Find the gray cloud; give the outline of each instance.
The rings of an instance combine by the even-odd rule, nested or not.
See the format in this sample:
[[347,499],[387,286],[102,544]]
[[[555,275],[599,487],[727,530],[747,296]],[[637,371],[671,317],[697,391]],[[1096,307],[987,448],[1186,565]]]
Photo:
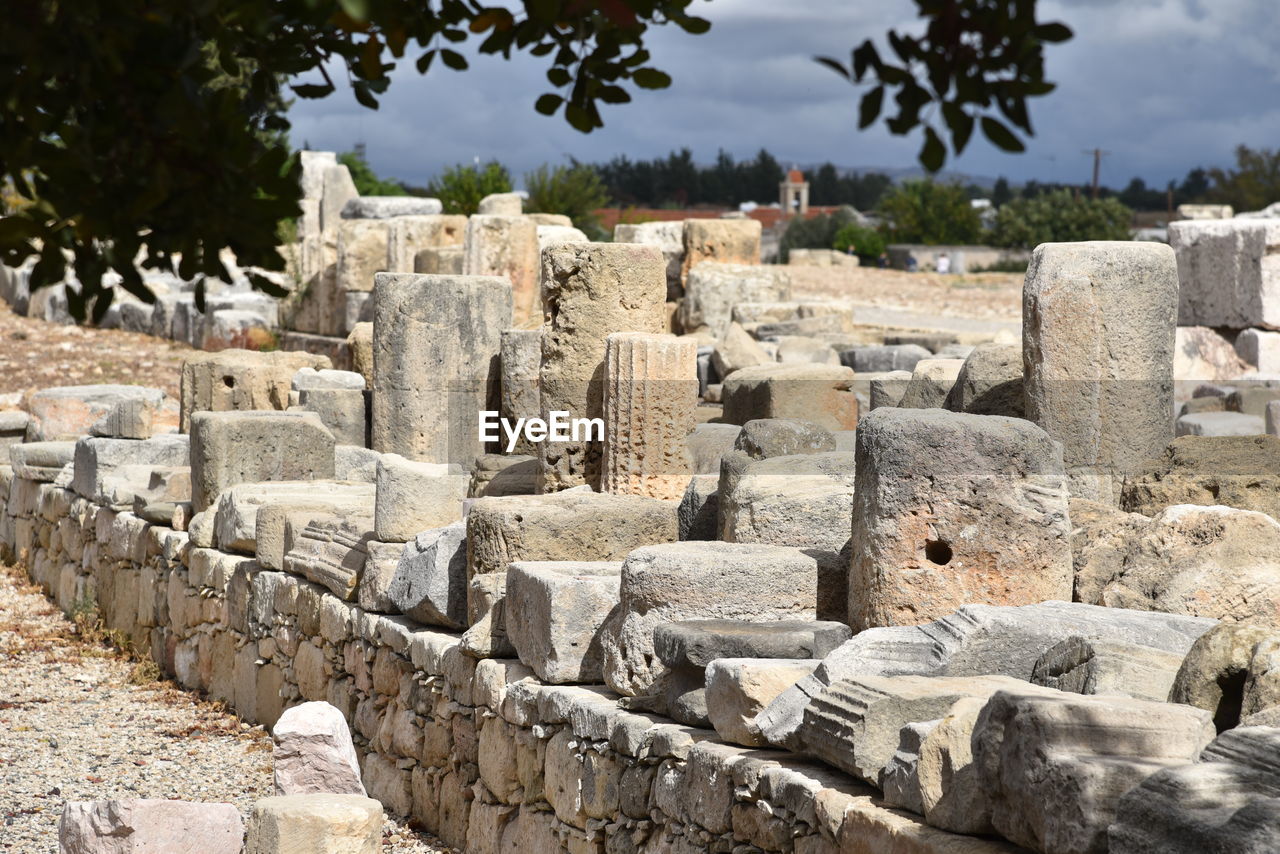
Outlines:
[[[587,136],[532,110],[533,99],[547,89],[540,60],[478,57],[471,70],[460,75],[437,66],[424,79],[405,61],[378,112],[365,111],[344,92],[319,102],[297,102],[291,113],[294,142],[341,151],[362,140],[377,171],[421,184],[447,164],[497,157],[519,175],[544,162],[560,162],[569,155],[593,162],[624,153],[633,158],[654,157],[687,145],[699,161],[711,161],[719,147],[745,158],[764,146],[785,162],[832,162],[848,166],[913,166],[920,139],[893,137],[880,126],[858,133],[854,116],[858,92],[811,58],[818,53],[845,58],[853,46],[888,29],[918,26],[910,0],[850,3],[845,0],[779,3],[774,0],[715,0],[698,7],[714,23],[710,34],[694,37],[675,30],[655,30],[650,43],[656,62],[676,80],[668,91],[638,93],[631,104],[606,109],[604,129]],[[1041,0],[1041,18],[1066,21],[1077,33],[1072,43],[1048,48],[1047,68],[1060,89],[1031,107],[1037,134],[1024,155],[1005,155],[979,138],[949,169],[1021,179],[1085,181],[1092,165],[1084,149],[1106,148],[1103,179],[1119,186],[1136,174],[1154,185],[1182,176],[1194,165],[1228,165],[1235,144],[1275,145],[1280,136],[1280,102],[1273,94],[1280,79],[1280,52],[1274,51],[1274,0]]]

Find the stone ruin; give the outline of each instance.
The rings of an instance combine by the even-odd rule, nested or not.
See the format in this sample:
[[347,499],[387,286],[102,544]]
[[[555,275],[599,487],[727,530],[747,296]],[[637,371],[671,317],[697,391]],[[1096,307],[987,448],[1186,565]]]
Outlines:
[[[1174,226],[1174,247],[1140,243],[1049,244],[1037,248],[1025,281],[1022,340],[959,341],[944,332],[859,329],[852,307],[793,299],[786,269],[753,264],[759,235],[737,221],[627,231],[628,243],[544,242],[513,200],[498,197],[456,230],[463,248],[405,250],[389,271],[354,263],[351,246],[419,226],[443,235],[445,218],[373,199],[309,209],[302,238],[319,280],[338,262],[322,318],[370,319],[349,372],[321,353],[230,350],[192,355],[183,368],[180,401],[134,386],[45,389],[1,417],[10,463],[0,466],[0,548],[66,609],[84,600],[179,683],[273,729],[278,796],[260,802],[246,824],[226,806],[125,800],[67,804],[62,827],[64,851],[104,851],[93,828],[163,828],[168,840],[225,839],[219,851],[280,852],[311,833],[314,851],[366,851],[384,808],[466,851],[998,854],[1277,851],[1280,840],[1280,436],[1183,429],[1192,415],[1272,412],[1266,347],[1280,326],[1277,239],[1265,221],[1191,221]],[[525,425],[564,414],[601,430],[482,435],[485,412]],[[543,322],[524,329],[535,288]]]

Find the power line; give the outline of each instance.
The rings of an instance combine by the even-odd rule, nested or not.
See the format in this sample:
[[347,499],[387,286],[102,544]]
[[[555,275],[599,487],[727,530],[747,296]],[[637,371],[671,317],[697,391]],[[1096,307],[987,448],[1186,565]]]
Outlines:
[[1108,156],[1111,152],[1098,148],[1090,150],[1086,150],[1082,153],[1093,156],[1093,172],[1091,190],[1091,197],[1096,200],[1099,196],[1100,180],[1100,171],[1101,161],[1104,156]]

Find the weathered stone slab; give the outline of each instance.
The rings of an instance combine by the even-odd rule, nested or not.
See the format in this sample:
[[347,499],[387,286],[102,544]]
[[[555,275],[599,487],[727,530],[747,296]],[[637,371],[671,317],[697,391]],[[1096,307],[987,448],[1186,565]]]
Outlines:
[[759,265],[756,258],[744,263],[699,258],[696,266],[691,265],[687,253],[684,260],[685,280],[685,296],[678,313],[681,326],[688,333],[705,327],[715,339],[721,337],[727,330],[732,319],[732,308],[736,303],[783,301],[790,299],[791,275],[781,268]]
[[315,412],[333,435],[336,444],[363,447],[367,445],[369,436],[368,393],[360,389],[346,389],[315,388],[298,391],[300,409]]
[[428,276],[413,274],[379,274],[374,292],[374,379],[372,405],[372,445],[375,450],[425,462],[452,463],[469,470],[483,449],[477,430],[478,412],[498,408],[500,333],[507,326],[511,308],[511,286],[506,280],[491,276]]
[[886,408],[869,413],[858,429],[853,521],[853,559],[849,590],[850,619],[855,628],[916,622],[945,615],[964,603],[1011,605],[1070,598],[1073,582],[1068,509],[1060,448],[1039,427],[1019,419],[951,413],[945,411]]
[[1026,416],[1062,444],[1073,495],[1115,503],[1122,478],[1145,460],[1158,455],[1171,438],[1169,417],[1173,404],[1172,365],[1179,282],[1173,250],[1159,244],[1136,242],[1042,244],[1033,254],[1024,286],[1023,306]]
[[1178,293],[1178,324],[1186,326],[1225,327],[1239,329],[1250,327],[1280,329],[1280,256],[1273,249],[1280,241],[1280,225],[1273,219],[1227,219],[1205,221],[1187,220],[1169,224],[1169,240],[1176,256],[1180,286]]
[[[617,331],[659,333],[663,330],[664,263],[657,248],[632,244],[587,244],[550,247],[542,257],[542,306],[545,319],[540,373],[541,417],[549,422],[553,411],[567,413],[569,418],[601,419],[604,415],[606,337]],[[543,468],[542,492],[553,492],[585,484],[596,487],[600,482],[604,441],[589,435],[580,435],[577,440],[539,442],[538,452]]]
[[509,280],[512,298],[507,318],[496,327],[495,333],[511,326],[513,320],[518,323],[537,316],[538,306],[540,244],[537,235],[537,223],[530,218],[518,215],[476,214],[468,218],[464,243],[464,272],[469,276],[502,277]]
[[276,795],[299,795],[317,793],[347,794],[363,796],[367,793],[361,780],[359,763],[347,723],[338,709],[326,702],[306,702],[288,709],[278,719],[272,729],[273,748],[274,786]]
[[139,400],[153,407],[160,406],[166,395],[161,389],[128,385],[87,385],[43,389],[30,395],[27,401],[29,419],[26,428],[26,441],[31,442],[61,441],[74,440],[89,433],[91,426],[121,402],[128,400]]
[[341,600],[353,600],[368,556],[367,542],[374,539],[372,517],[346,517],[331,516],[314,518],[299,530],[294,522],[289,523],[286,536],[290,538],[290,547],[283,560],[285,571],[305,578],[326,588]]
[[416,196],[358,196],[347,201],[340,210],[340,218],[345,219],[387,219],[404,216],[438,215],[442,213],[442,204],[439,199]]
[[1155,517],[1168,507],[1181,504],[1220,505],[1265,513],[1280,519],[1280,437],[1268,436],[1245,437],[1179,437],[1129,477],[1121,494],[1121,509]]
[[72,488],[77,494],[103,505],[127,506],[132,504],[134,493],[146,485],[147,481],[141,479],[141,471],[150,466],[181,467],[189,464],[189,437],[178,435],[167,435],[145,440],[102,438],[84,438],[76,443]]
[[668,287],[667,292],[667,300],[677,300],[684,292],[682,281],[682,263],[684,255],[683,234],[685,225],[680,221],[654,221],[634,224],[620,223],[614,226],[614,242],[643,244],[657,246],[663,254],[666,265]]
[[438,529],[419,533],[403,550],[388,592],[391,602],[398,611],[422,623],[457,629],[466,626],[467,611],[466,522],[459,521]]
[[462,519],[462,502],[467,496],[471,477],[456,466],[439,463],[425,463],[408,460],[396,454],[383,454],[378,461],[376,480],[377,498],[375,513],[375,532],[378,540],[389,542],[408,542],[421,532],[442,527]]
[[215,542],[224,550],[256,553],[259,564],[268,569],[282,569],[286,549],[286,529],[291,520],[301,527],[311,518],[327,515],[355,514],[369,516],[373,513],[374,489],[372,484],[346,481],[280,481],[268,483],[239,485],[220,492],[214,518]]
[[889,372],[902,371],[911,372],[921,360],[932,358],[932,353],[925,348],[915,344],[898,344],[896,345],[877,345],[857,347],[842,351],[840,357],[842,363],[857,372]]
[[514,561],[620,560],[640,545],[675,541],[678,535],[675,503],[639,497],[571,491],[563,494],[538,496],[513,496],[477,499],[472,505],[466,519],[469,576],[503,571]]
[[858,401],[852,389],[854,377],[851,370],[842,366],[807,364],[776,364],[744,368],[734,373],[723,385],[724,407],[723,420],[728,423],[745,424],[750,420],[771,418],[806,420],[829,430],[852,430],[858,423]]
[[682,619],[713,618],[754,620],[811,619],[816,615],[817,561],[796,549],[764,545],[709,542],[688,542],[642,547],[628,554],[622,568],[621,606],[602,631],[605,660],[605,682],[618,693],[633,696],[664,694],[665,667],[654,658],[653,630],[658,624]]
[[582,683],[595,684],[601,682],[603,658],[600,635],[602,625],[618,605],[621,561],[585,561],[555,562],[513,562],[507,572],[505,619],[507,635],[521,660],[544,682],[555,684]]
[[1267,433],[1265,419],[1261,416],[1229,411],[1211,411],[1184,414],[1178,418],[1175,425],[1175,435],[1180,436],[1255,436]]
[[1223,623],[1210,629],[1198,638],[1186,655],[1176,675],[1168,696],[1168,701],[1204,709],[1210,713],[1219,732],[1238,725],[1241,718],[1245,688],[1255,648],[1275,637],[1274,629],[1247,624]]
[[[501,415],[515,423],[518,419],[541,417],[539,378],[542,346],[541,342],[542,330],[507,329],[501,333]],[[537,450],[524,437],[522,433],[513,451],[523,454],[530,454]]]
[[906,809],[919,815],[924,815],[923,799],[919,774],[920,750],[924,741],[940,721],[909,722],[900,729],[898,746],[881,773],[881,783],[886,805]]
[[896,407],[900,402],[913,375],[908,371],[892,371],[877,377],[872,377],[869,382],[869,407],[871,411],[883,407]]
[[718,538],[718,491],[719,477],[715,475],[698,475],[692,477],[677,510],[678,540],[714,540]]
[[1109,642],[1075,636],[1065,639],[1047,650],[1036,663],[1031,680],[1035,684],[1066,692],[1087,695],[1119,695],[1161,702],[1167,699],[1184,658],[1181,654],[1139,645]]
[[915,367],[898,406],[903,408],[926,409],[943,407],[955,383],[963,366],[963,360],[953,359],[932,358],[920,360]]
[[706,704],[708,717],[718,736],[728,742],[749,747],[761,747],[767,744],[756,722],[756,717],[780,694],[802,678],[811,674],[820,662],[814,659],[743,658],[721,657],[707,664],[705,675]]
[[986,793],[993,827],[1009,840],[1047,854],[1107,851],[1107,834],[1123,794],[1163,767],[1184,765],[1195,760],[1216,734],[1207,712],[1185,706],[1114,697],[1030,696],[1002,691],[993,696],[975,724],[972,740],[978,783]]
[[539,461],[536,457],[516,454],[508,455],[487,454],[480,457],[472,473],[467,497],[495,497],[535,494],[541,472]]
[[736,425],[713,423],[697,424],[685,439],[694,475],[718,475],[722,455],[735,447],[742,428]]
[[[835,437],[830,431],[811,422],[801,419],[752,419],[742,426],[732,447],[743,452],[754,460],[802,454],[818,454],[837,450]],[[715,472],[721,471],[718,465]]]
[[68,854],[119,854],[193,850],[193,842],[197,841],[200,854],[240,854],[245,830],[238,809],[231,803],[198,803],[159,799],[120,799],[122,800],[68,801],[64,805],[58,827],[59,851]]
[[520,216],[523,212],[523,198],[517,193],[508,192],[489,194],[480,200],[477,212],[481,215]]
[[288,480],[316,480],[334,477],[334,438],[315,413],[295,412],[250,411],[246,412],[198,412],[192,415],[190,447],[193,492],[192,503],[196,513],[207,509],[223,489],[241,483]]
[[189,431],[192,414],[199,411],[266,410],[285,410],[288,406],[293,375],[302,368],[326,369],[332,367],[329,358],[298,351],[259,352],[233,349],[214,353],[193,353],[183,363],[181,379],[181,402],[180,427],[183,432]]
[[945,401],[945,409],[974,414],[1020,417],[1024,416],[1023,359],[1019,345],[992,343],[978,346],[968,355]]
[[[682,262],[682,270],[687,280],[695,268],[706,262],[741,265],[758,265],[761,259],[761,244],[762,226],[759,221],[747,218],[739,219],[685,219],[683,234],[684,256]],[[761,296],[739,301],[789,300],[789,293],[775,297]],[[685,328],[694,328],[687,324]]]
[[256,802],[249,820],[245,840],[244,854],[290,854],[304,851],[310,854],[378,854],[382,847],[383,807],[378,801],[357,795],[325,794],[308,794],[264,798]]
[[154,432],[158,405],[141,397],[119,401],[90,426],[89,433],[93,436],[100,437],[143,440],[151,438]]
[[711,362],[720,378],[726,378],[739,369],[759,365],[769,364],[774,361],[752,336],[746,332],[740,324],[731,322],[717,343],[711,355]]

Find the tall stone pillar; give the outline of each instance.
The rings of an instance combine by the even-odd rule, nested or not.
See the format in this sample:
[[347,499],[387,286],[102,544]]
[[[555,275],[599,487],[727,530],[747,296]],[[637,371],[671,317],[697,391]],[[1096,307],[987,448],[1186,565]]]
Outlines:
[[469,468],[483,449],[479,437],[479,412],[498,409],[500,335],[511,319],[511,287],[505,278],[379,273],[374,287],[372,449],[424,462],[457,464]]
[[536,221],[528,217],[478,214],[468,218],[464,246],[464,272],[471,276],[505,276],[510,280],[513,293],[514,314],[502,328],[507,328],[536,316],[539,279],[539,246]]
[[[541,330],[508,329],[501,332],[501,416],[514,423],[522,418],[541,418],[539,379],[541,357]],[[522,454],[536,454],[536,450],[521,434],[515,446],[515,452]]]
[[610,334],[606,340],[605,379],[603,407],[605,424],[601,491],[675,500],[682,497],[693,470],[687,454],[686,438],[694,427],[698,393],[696,341],[669,335],[622,332]]
[[[551,246],[542,255],[542,301],[544,316],[540,386],[542,418],[550,420],[552,412],[566,412],[570,418],[603,418],[604,362],[607,336],[617,331],[635,331],[655,334],[663,331],[666,284],[665,260],[658,247],[629,244],[592,243]],[[598,487],[604,442],[588,440],[581,432],[579,441],[543,441],[537,446],[541,465],[540,492],[553,492],[585,484]]]
[[1139,241],[1044,244],[1035,250],[1025,279],[1023,301],[1023,337],[1026,416],[1062,444],[1071,492],[1076,496],[1115,504],[1123,475],[1158,455],[1173,438],[1173,361],[1179,285],[1174,251],[1167,245]]

